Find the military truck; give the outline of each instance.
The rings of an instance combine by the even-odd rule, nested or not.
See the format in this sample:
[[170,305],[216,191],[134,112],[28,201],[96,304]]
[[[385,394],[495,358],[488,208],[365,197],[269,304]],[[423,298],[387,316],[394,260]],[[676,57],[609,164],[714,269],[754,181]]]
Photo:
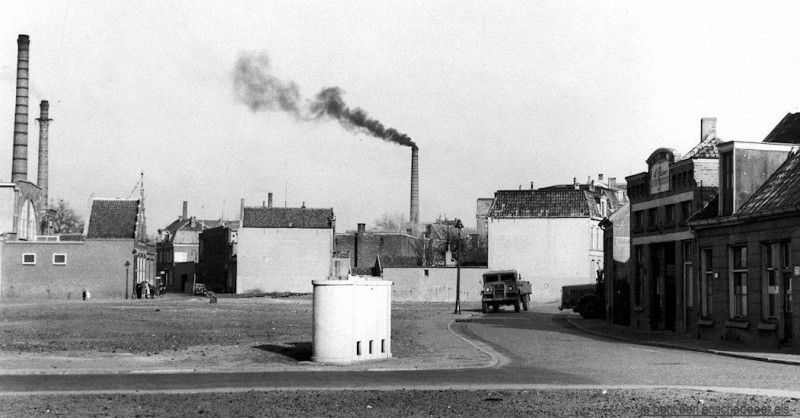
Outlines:
[[530,282],[522,281],[522,278],[516,270],[503,270],[501,271],[491,271],[484,273],[482,283],[483,287],[482,292],[482,309],[483,313],[488,313],[490,305],[494,312],[498,312],[501,305],[513,305],[516,313],[520,311],[520,305],[527,312],[532,290]]
[[604,317],[605,293],[605,286],[602,271],[598,271],[596,283],[592,284],[570,285],[562,287],[561,302],[558,310],[571,309],[587,319]]

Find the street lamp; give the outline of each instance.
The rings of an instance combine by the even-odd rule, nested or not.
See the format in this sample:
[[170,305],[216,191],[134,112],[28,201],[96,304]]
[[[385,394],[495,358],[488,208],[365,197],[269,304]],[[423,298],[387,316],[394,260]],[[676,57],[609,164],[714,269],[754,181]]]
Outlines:
[[126,275],[125,294],[125,298],[127,301],[128,297],[128,275],[129,271],[128,271],[130,264],[131,263],[127,260],[126,260],[124,265],[126,269]]
[[460,293],[460,274],[461,252],[461,247],[460,232],[463,227],[463,225],[460,219],[456,218],[454,221],[454,227],[457,228],[458,235],[457,242],[458,246],[457,253],[457,274],[456,293],[456,297],[454,314],[461,314]]

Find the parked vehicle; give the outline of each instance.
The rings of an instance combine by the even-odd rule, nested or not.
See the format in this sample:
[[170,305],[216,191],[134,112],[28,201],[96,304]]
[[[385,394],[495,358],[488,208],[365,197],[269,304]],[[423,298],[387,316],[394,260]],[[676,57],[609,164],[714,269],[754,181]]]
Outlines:
[[567,309],[571,309],[587,319],[604,317],[605,295],[605,286],[602,276],[599,272],[597,282],[594,284],[570,285],[562,287],[561,304],[558,308],[560,310]]
[[487,313],[490,305],[495,313],[499,311],[499,307],[503,305],[513,305],[516,313],[520,311],[520,305],[527,312],[532,290],[530,282],[522,281],[519,273],[515,270],[504,270],[502,271],[491,271],[483,274],[482,305],[482,312]]
[[205,284],[200,283],[196,283],[194,286],[193,294],[196,295],[201,295],[205,296],[207,294],[207,290]]

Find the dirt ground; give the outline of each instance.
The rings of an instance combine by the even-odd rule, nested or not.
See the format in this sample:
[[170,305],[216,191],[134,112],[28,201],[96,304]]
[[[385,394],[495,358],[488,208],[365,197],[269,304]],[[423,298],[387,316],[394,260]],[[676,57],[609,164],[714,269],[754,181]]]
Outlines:
[[518,417],[544,416],[563,417],[589,416],[594,417],[685,416],[800,416],[800,401],[789,399],[735,395],[715,392],[672,390],[591,390],[491,391],[485,390],[463,391],[451,390],[413,391],[348,391],[248,392],[181,394],[38,395],[21,397],[0,397],[0,408],[2,416],[121,417],[167,417],[190,416],[239,417],[261,416],[292,417],[349,417],[353,416],[376,417],[493,417],[497,416]]
[[[489,361],[488,356],[446,330],[454,317],[451,304],[423,303],[394,303],[392,314],[392,359],[355,366],[320,366],[309,361],[311,354],[311,296],[240,298],[219,298],[217,304],[210,304],[207,298],[169,295],[156,300],[0,302],[0,373],[110,373],[143,370],[247,371],[288,370],[312,370],[317,367],[352,368],[424,368],[485,367]],[[693,413],[711,416],[732,415],[734,407],[767,408],[773,416],[800,416],[799,400],[696,391],[694,390],[597,390],[491,391],[487,390],[379,391],[241,391],[205,393],[49,395],[0,395],[0,416],[129,417],[218,416],[483,416],[638,416]],[[462,316],[479,315],[479,305],[464,304]]]
[[[217,304],[210,304],[208,298],[169,294],[157,299],[72,301],[1,302],[0,310],[0,373],[76,373],[157,370],[230,371],[243,370],[253,371],[319,367],[310,361],[312,333],[312,296],[236,298],[219,297]],[[447,324],[455,317],[449,304],[423,303],[393,303],[391,360],[350,367],[407,368],[472,367],[486,364],[489,357],[447,331]]]

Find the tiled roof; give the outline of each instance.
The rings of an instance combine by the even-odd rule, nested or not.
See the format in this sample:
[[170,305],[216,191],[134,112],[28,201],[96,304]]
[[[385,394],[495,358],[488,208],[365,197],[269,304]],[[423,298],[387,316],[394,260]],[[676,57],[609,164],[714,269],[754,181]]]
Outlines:
[[514,217],[536,218],[559,217],[581,217],[600,216],[596,208],[593,194],[588,191],[569,189],[565,190],[551,189],[549,190],[513,190],[497,191],[493,205],[490,211],[490,216],[499,218]]
[[719,142],[719,137],[709,135],[698,143],[694,148],[684,155],[682,159],[698,159],[702,158],[715,159],[719,157],[717,146]]
[[762,142],[768,142],[789,143],[800,144],[800,112],[798,113],[788,113],[765,138]]
[[243,215],[242,228],[301,228],[328,229],[332,228],[334,219],[333,209],[289,208],[251,207],[245,207]]
[[800,153],[793,153],[773,174],[740,208],[737,212],[739,214],[754,214],[760,212],[772,210],[794,208],[800,206]]
[[127,238],[134,239],[136,231],[139,204],[139,200],[115,199],[94,199],[92,206],[87,234],[87,238]]
[[697,212],[690,217],[687,221],[690,222],[706,220],[712,219],[718,217],[718,206],[719,204],[718,195],[710,200],[707,205]]

